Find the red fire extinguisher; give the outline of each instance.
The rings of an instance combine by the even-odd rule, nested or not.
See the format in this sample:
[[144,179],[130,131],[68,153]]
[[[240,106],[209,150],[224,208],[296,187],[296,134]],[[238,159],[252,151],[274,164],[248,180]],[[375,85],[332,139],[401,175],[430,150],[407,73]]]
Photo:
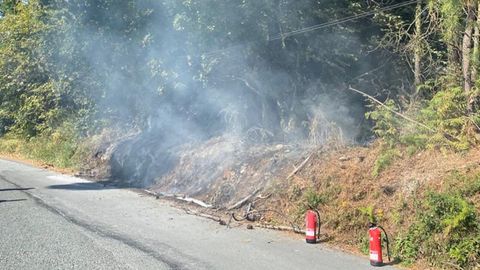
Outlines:
[[384,265],[382,255],[382,230],[385,235],[387,251],[388,259],[390,263],[390,259],[389,242],[388,236],[384,229],[380,226],[376,225],[378,224],[371,223],[369,226],[369,232],[370,254],[370,264],[373,266],[382,266]]
[[320,233],[320,215],[318,211],[312,208],[306,212],[305,220],[306,226],[306,232],[305,230],[306,238],[306,242],[312,244],[316,243],[319,239]]

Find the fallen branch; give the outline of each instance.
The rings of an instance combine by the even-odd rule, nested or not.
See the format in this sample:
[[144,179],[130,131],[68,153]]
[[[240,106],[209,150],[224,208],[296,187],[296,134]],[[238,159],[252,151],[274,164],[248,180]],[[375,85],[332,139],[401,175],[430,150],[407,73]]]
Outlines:
[[477,131],[479,131],[480,133],[480,128],[472,117],[467,117],[477,129]]
[[183,208],[183,209],[187,214],[192,215],[198,216],[204,218],[205,218],[218,222],[222,225],[226,225],[226,222],[222,219],[219,217],[207,214],[194,211],[191,210],[186,208]]
[[146,189],[144,189],[144,193],[145,192],[153,196],[158,197],[161,195],[157,193]]
[[145,189],[144,188],[144,192],[146,192],[146,193],[156,197],[157,199],[160,197],[167,197],[172,198],[183,201],[196,204],[202,207],[207,208],[212,208],[213,206],[204,202],[200,200],[188,197],[184,195],[177,195],[171,194],[159,193]]
[[[439,131],[429,127],[424,124],[413,119],[392,109],[377,99],[370,95],[349,86],[349,90],[353,91],[362,95],[372,100],[388,110],[398,116],[406,120],[426,129],[431,132],[435,133]],[[456,137],[445,132],[442,132],[445,139],[452,141],[458,142],[459,141]]]
[[258,199],[269,199],[267,198],[271,197],[272,193],[268,193],[270,194],[264,195],[262,196],[261,194],[256,197]]
[[258,193],[260,189],[258,187],[254,192],[243,199],[236,203],[232,206],[227,208],[228,211],[236,209],[241,207],[254,196]]
[[200,200],[188,197],[184,197],[176,196],[178,197],[174,197],[178,200],[180,200],[196,204],[202,207],[207,208],[212,208],[213,206],[204,202]]
[[424,124],[413,119],[392,109],[386,105],[382,102],[370,95],[366,93],[349,86],[349,88],[348,89],[355,92],[360,94],[370,99],[391,112],[400,117],[415,124],[424,128],[432,132],[436,132],[436,130],[429,127]]
[[293,176],[301,169],[305,166],[310,159],[313,154],[311,154],[297,167],[294,166],[295,168],[289,175],[287,178],[287,180],[289,179]]
[[[270,193],[266,195],[261,196],[263,195],[261,194],[256,196],[255,200],[252,201],[252,206],[258,205],[257,204],[258,202],[264,200],[265,200],[271,197],[272,195],[272,193]],[[248,210],[247,212],[249,212]]]
[[267,224],[254,224],[254,227],[262,228],[267,229],[282,231],[288,231],[300,234],[304,234],[305,232],[305,231],[300,229],[287,226],[279,226]]

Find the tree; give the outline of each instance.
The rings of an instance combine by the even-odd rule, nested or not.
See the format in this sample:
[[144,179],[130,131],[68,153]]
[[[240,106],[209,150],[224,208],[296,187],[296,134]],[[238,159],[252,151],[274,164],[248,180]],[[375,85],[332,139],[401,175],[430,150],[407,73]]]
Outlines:
[[10,13],[15,13],[17,5],[21,3],[21,0],[1,0],[0,3],[0,14],[2,17],[5,16]]

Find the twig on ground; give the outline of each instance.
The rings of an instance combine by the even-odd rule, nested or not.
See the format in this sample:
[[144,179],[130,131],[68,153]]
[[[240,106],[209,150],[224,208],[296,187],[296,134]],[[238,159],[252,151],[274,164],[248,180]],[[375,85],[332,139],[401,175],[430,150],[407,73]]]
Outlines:
[[241,207],[254,196],[258,193],[260,189],[258,187],[254,192],[238,202],[231,206],[227,208],[228,211],[236,209]]
[[181,195],[169,194],[159,193],[145,189],[144,188],[144,192],[145,192],[156,197],[157,199],[160,197],[167,197],[172,198],[183,201],[195,204],[205,208],[212,208],[213,206],[202,201],[197,199],[191,198],[187,196]]
[[200,200],[188,197],[186,197],[176,196],[175,198],[179,200],[180,200],[193,203],[205,208],[212,208],[213,206],[204,202]]
[[195,211],[189,210],[191,209],[184,208],[183,209],[187,214],[192,215],[193,215],[205,218],[218,222],[222,225],[227,225],[227,224],[224,220],[219,217],[208,214],[203,213]]
[[298,167],[293,166],[296,168],[288,175],[287,180],[291,178],[293,176],[301,169],[305,166],[312,156],[314,154],[310,154]]
[[300,234],[304,234],[305,232],[305,231],[300,229],[287,226],[280,226],[268,224],[255,224],[254,226],[256,227],[268,229],[283,231],[288,231]]

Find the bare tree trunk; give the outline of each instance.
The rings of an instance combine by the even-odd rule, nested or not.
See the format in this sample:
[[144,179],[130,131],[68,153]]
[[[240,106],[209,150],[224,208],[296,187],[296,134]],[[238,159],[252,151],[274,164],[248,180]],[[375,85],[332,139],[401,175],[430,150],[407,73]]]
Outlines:
[[475,15],[476,11],[475,7],[472,2],[474,1],[469,1],[467,5],[467,14],[465,30],[463,37],[462,48],[462,67],[464,83],[464,92],[469,93],[472,87],[471,68],[471,55],[472,43],[473,25],[475,21]]
[[472,70],[471,79],[474,86],[478,76],[478,72],[480,61],[479,57],[480,55],[479,44],[480,46],[480,6],[477,2],[476,21],[475,25],[474,23],[473,45],[472,66]]
[[[473,45],[472,64],[472,68],[471,79],[473,86],[476,86],[476,82],[478,78],[478,71],[480,67],[480,3],[476,2],[476,20],[474,26]],[[475,103],[477,98],[474,94],[470,93],[468,99],[467,110],[469,114],[473,113]]]
[[417,3],[415,15],[415,26],[414,49],[414,77],[415,89],[416,87],[415,93],[417,93],[419,84],[422,84],[422,69],[421,65],[422,55],[421,41],[422,31],[422,20],[421,15],[422,13],[421,0],[417,0]]

